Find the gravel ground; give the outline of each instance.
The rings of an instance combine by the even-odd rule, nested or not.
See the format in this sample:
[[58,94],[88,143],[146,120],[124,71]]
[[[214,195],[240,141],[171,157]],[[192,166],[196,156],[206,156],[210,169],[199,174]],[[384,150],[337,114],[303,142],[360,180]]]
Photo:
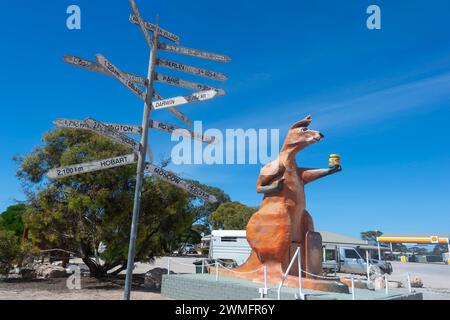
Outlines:
[[[124,273],[119,278],[100,281],[86,277],[82,278],[81,290],[69,290],[66,285],[66,279],[58,279],[27,281],[12,279],[6,282],[0,282],[0,300],[8,300],[12,299],[19,300],[122,300],[123,294]],[[450,300],[450,266],[442,264],[431,264],[409,263],[392,262],[394,271],[391,277],[392,280],[399,280],[406,284],[405,274],[409,273],[412,278],[416,276],[420,277],[425,288],[413,288],[419,292],[423,292],[425,300]],[[134,272],[134,286],[131,299],[138,300],[167,300],[157,291],[146,290],[142,286],[144,273],[156,267],[163,268],[168,268],[168,258],[164,257],[156,260],[153,264],[147,263],[137,263]],[[192,263],[199,257],[170,257],[170,269],[176,273],[195,273],[195,267]],[[80,261],[72,261],[77,263]]]
[[422,292],[425,300],[450,300],[450,265],[441,264],[435,263],[431,264],[419,263],[411,263],[391,262],[394,270],[392,277],[394,279],[402,279],[402,275],[409,273],[412,280],[416,275],[422,280],[424,287],[422,288],[414,288],[417,292]]

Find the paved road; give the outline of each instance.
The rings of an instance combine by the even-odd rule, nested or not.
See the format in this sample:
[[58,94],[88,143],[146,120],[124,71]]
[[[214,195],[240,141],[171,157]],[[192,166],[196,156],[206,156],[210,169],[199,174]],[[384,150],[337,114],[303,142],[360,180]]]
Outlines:
[[424,293],[424,299],[431,300],[450,300],[450,265],[440,264],[410,263],[392,262],[393,268],[393,279],[401,279],[400,275],[407,273],[409,273],[412,280],[416,275],[422,280],[424,287],[420,289],[415,287],[415,290]]

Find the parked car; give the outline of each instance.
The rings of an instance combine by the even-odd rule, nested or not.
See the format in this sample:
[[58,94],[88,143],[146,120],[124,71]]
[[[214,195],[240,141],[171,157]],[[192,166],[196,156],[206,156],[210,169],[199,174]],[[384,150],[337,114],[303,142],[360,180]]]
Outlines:
[[197,251],[194,245],[192,244],[186,243],[180,248],[179,253],[182,254],[197,254]]
[[[337,246],[331,248],[324,248],[323,265],[324,272],[328,273],[337,272],[366,275],[368,267],[366,259],[362,257],[355,247]],[[375,266],[380,269],[384,273],[391,274],[393,270],[391,265],[388,261],[373,259],[369,259],[369,266]]]

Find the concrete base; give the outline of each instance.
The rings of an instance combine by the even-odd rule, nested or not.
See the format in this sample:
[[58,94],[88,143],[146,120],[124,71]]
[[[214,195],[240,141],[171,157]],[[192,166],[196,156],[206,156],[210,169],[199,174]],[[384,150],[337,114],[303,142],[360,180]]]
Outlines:
[[[260,298],[259,289],[262,285],[249,281],[230,277],[222,276],[216,282],[214,274],[178,274],[176,275],[163,275],[162,281],[161,294],[168,297],[181,300],[251,300]],[[407,289],[404,288],[400,289],[391,289],[387,297],[384,290],[375,291],[364,289],[355,289],[355,294],[356,300],[423,300],[422,293],[409,293]],[[312,290],[302,290],[306,295],[306,300],[352,300],[352,295],[344,293],[314,291]],[[286,300],[295,300],[295,296],[299,289],[283,287],[281,294],[281,299]],[[277,288],[273,286],[269,287],[267,299],[277,299]]]

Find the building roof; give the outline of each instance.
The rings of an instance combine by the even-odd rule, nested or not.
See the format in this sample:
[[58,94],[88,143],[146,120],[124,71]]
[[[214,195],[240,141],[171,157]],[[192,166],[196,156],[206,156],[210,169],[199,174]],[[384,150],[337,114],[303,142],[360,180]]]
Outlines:
[[439,243],[444,244],[450,242],[450,236],[447,234],[391,234],[384,234],[376,239],[381,242],[404,243],[413,243],[434,244]]
[[[326,231],[318,231],[322,237],[322,241],[324,244],[328,243],[346,245],[360,246],[364,245],[368,245],[367,241],[332,232]],[[212,237],[246,237],[246,230],[212,230]]]
[[215,237],[246,237],[246,230],[213,230],[212,232],[212,236]]
[[321,234],[322,238],[322,242],[325,243],[341,244],[346,245],[368,245],[367,241],[355,238],[341,234],[336,233],[327,231],[316,231]]

